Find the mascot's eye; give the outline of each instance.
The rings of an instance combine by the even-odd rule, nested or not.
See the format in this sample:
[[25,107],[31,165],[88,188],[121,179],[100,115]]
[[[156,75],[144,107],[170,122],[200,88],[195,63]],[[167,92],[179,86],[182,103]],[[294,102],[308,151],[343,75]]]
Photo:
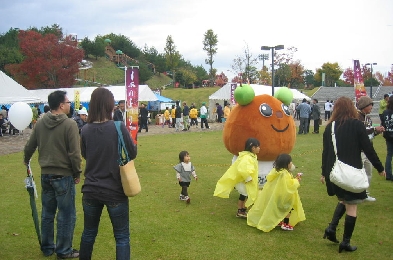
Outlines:
[[268,117],[272,116],[273,112],[271,108],[268,104],[264,103],[260,105],[260,112],[263,116]]
[[284,104],[281,105],[282,109],[287,116],[290,116],[290,112],[288,106],[287,106]]

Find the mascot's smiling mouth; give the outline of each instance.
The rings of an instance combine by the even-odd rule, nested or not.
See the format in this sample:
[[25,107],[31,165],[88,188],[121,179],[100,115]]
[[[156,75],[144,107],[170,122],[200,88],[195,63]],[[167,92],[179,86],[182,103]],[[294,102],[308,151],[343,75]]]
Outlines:
[[288,129],[289,125],[289,123],[285,128],[281,130],[276,128],[272,125],[270,126],[277,132],[284,132]]

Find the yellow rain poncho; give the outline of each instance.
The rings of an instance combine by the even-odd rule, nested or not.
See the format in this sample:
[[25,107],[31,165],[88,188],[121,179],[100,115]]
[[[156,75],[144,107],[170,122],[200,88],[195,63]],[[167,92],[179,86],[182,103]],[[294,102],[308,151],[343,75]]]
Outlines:
[[265,232],[269,232],[274,228],[290,213],[289,224],[294,227],[297,223],[306,219],[300,198],[298,193],[299,181],[295,178],[292,175],[288,170],[282,168],[279,172],[274,168],[267,176],[267,182],[262,190],[258,194],[257,198],[253,206],[247,215],[247,224],[257,228]]
[[253,204],[256,198],[257,193],[258,189],[258,165],[257,156],[253,153],[248,151],[244,151],[239,153],[239,155],[237,159],[217,182],[216,187],[214,192],[214,196],[225,198],[229,198],[229,194],[234,188],[236,184],[241,183],[245,183],[246,188],[248,197],[246,204],[246,207]]

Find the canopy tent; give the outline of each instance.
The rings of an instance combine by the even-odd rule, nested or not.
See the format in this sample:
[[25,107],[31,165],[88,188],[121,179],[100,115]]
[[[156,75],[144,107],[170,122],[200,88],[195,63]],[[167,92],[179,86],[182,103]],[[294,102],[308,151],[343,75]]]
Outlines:
[[159,102],[171,102],[172,100],[168,98],[155,93],[155,95],[157,98]]
[[2,71],[0,71],[0,104],[12,104],[16,102],[37,103],[41,102],[40,98],[35,95],[31,93],[25,88],[21,85],[8,76]]
[[[91,94],[97,87],[81,87],[79,88],[69,88],[49,89],[45,89],[29,90],[29,92],[38,97],[45,103],[47,102],[47,98],[50,93],[56,90],[63,90],[67,92],[67,96],[72,103],[74,100],[75,91],[79,91],[80,95],[80,102],[90,102]],[[138,101],[154,101],[159,100],[147,85],[139,85],[139,96]],[[115,101],[124,100],[126,95],[125,90],[125,86],[109,86],[105,87],[113,93]]]
[[[212,117],[212,111],[214,111],[215,105],[215,103],[220,103],[219,100],[225,100],[230,101],[231,97],[231,83],[228,83],[222,87],[214,93],[213,94],[209,96],[209,115],[211,119]],[[250,84],[250,85],[254,90],[256,96],[257,96],[265,94],[271,95],[272,90],[272,86],[254,84]],[[297,90],[298,89],[289,89],[292,91],[294,100],[303,100],[304,98],[307,100],[311,100],[311,98]],[[275,92],[282,87],[276,87],[274,88]]]
[[156,96],[158,100],[156,101],[152,101],[148,102],[147,109],[150,110],[154,111],[165,110],[167,106],[168,107],[171,107],[175,102],[168,98],[155,93],[155,97]]

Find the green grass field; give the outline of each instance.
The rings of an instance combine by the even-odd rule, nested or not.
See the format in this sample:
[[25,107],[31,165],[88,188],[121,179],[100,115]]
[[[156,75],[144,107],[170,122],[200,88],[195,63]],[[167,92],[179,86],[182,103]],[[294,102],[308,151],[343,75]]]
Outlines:
[[[212,196],[217,181],[230,165],[232,155],[224,148],[221,131],[196,132],[138,137],[138,156],[135,162],[142,186],[142,192],[136,197],[130,199],[130,210],[132,259],[158,259],[292,259],[393,259],[392,243],[390,227],[393,223],[391,215],[393,183],[386,181],[374,171],[370,194],[377,198],[376,202],[359,205],[357,224],[351,242],[359,248],[356,252],[338,254],[338,245],[321,238],[330,218],[337,202],[336,198],[327,196],[324,185],[319,182],[321,161],[322,135],[304,135],[298,136],[295,147],[291,153],[298,172],[304,173],[299,191],[307,220],[298,224],[291,233],[277,228],[267,234],[246,225],[246,220],[235,217],[238,194],[234,191],[229,199],[221,199]],[[25,168],[22,163],[22,153],[0,156],[1,171],[0,178],[0,213],[0,259],[55,259],[55,257],[45,258],[40,252],[33,225],[27,192],[24,187]],[[178,163],[178,153],[182,150],[188,150],[199,178],[197,182],[192,182],[189,189],[192,204],[188,205],[178,199],[180,191],[172,166]],[[115,259],[115,244],[108,214],[104,210],[93,254],[93,259]],[[74,247],[78,249],[83,228],[83,213],[81,205],[81,183],[77,187],[77,220],[74,239]],[[378,136],[374,143],[381,160],[385,160],[386,150],[383,138]],[[39,190],[39,167],[36,154],[31,161]],[[341,220],[338,230],[338,236],[341,240],[343,227]],[[41,208],[40,200],[37,200],[39,212]]]

